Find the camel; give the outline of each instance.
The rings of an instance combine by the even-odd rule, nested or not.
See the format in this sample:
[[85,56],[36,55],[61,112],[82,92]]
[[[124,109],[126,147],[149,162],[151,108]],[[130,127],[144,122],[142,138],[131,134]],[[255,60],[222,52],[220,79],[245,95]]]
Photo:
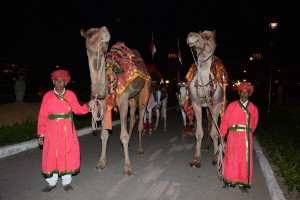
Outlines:
[[[152,127],[154,132],[155,131],[158,129],[158,125],[160,117],[163,122],[163,130],[166,131],[167,131],[167,121],[166,123],[167,117],[167,111],[168,97],[168,93],[166,89],[164,88],[155,91],[157,98],[160,98],[162,94],[162,93],[166,96],[160,101],[161,100],[156,101],[153,93],[151,92],[148,103],[146,111],[144,117],[144,123],[143,134],[145,134],[147,126],[147,117],[149,125],[148,123],[149,128],[148,133],[150,136],[152,133]],[[152,120],[152,111],[153,107],[155,109],[156,117],[155,125],[153,129]]]
[[[112,109],[119,112],[121,128],[120,138],[124,151],[124,169],[123,174],[130,176],[134,174],[129,155],[129,143],[136,121],[135,112],[138,106],[139,108],[139,116],[138,129],[139,135],[137,153],[142,156],[144,153],[142,146],[143,117],[149,97],[151,84],[151,79],[145,64],[138,51],[126,47],[124,43],[120,42],[112,46],[110,51],[106,53],[108,47],[108,43],[110,39],[110,34],[107,28],[105,26],[98,28],[91,28],[86,31],[81,28],[81,34],[85,39],[85,44],[87,52],[90,73],[91,83],[91,97],[98,101],[103,111],[103,117],[101,122],[102,126],[100,137],[102,142],[102,149],[100,159],[95,169],[102,171],[106,165],[106,152],[109,135],[108,130],[112,129],[112,124],[111,113]],[[130,115],[129,130],[127,130],[127,119],[129,107],[130,107]]]
[[218,121],[220,113],[224,111],[224,102],[226,94],[226,84],[228,76],[222,61],[217,57],[214,54],[216,48],[215,31],[210,31],[206,30],[198,33],[194,32],[189,33],[187,37],[187,43],[196,53],[195,65],[191,67],[186,77],[190,81],[188,85],[190,92],[190,96],[192,103],[192,105],[196,119],[196,129],[195,133],[196,141],[196,150],[190,165],[198,168],[201,167],[201,144],[203,136],[202,119],[202,108],[209,108],[213,122],[210,133],[213,143],[214,150],[213,151],[213,159],[212,164],[216,166],[218,159],[218,140],[219,136],[218,127]]

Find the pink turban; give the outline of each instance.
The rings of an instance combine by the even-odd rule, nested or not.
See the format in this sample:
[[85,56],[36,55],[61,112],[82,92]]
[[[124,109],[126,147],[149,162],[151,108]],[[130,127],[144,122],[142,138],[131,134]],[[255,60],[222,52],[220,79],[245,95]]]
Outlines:
[[51,76],[51,80],[54,80],[58,78],[62,78],[65,79],[65,82],[68,83],[70,82],[71,78],[68,71],[66,70],[59,70],[52,72]]
[[247,82],[243,81],[245,82],[241,82],[239,86],[238,85],[238,90],[239,92],[243,90],[246,90],[250,92],[250,94],[252,94],[254,90],[254,87],[251,83]]

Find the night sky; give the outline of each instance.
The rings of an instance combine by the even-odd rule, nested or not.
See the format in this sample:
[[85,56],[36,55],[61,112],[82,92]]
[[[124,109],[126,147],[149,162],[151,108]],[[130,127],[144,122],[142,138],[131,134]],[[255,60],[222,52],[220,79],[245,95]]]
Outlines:
[[[233,71],[249,59],[252,53],[260,53],[266,57],[269,55],[270,49],[271,34],[268,25],[274,14],[280,25],[276,33],[276,41],[277,55],[284,59],[292,59],[299,57],[299,30],[299,19],[295,4],[287,0],[283,1],[242,1],[215,3],[215,1],[187,0],[178,1],[170,0],[151,1],[139,0],[118,0],[104,1],[100,0],[46,1],[17,1],[11,0],[6,2],[2,0],[0,4],[1,30],[0,53],[1,61],[25,65],[33,69],[47,69],[52,66],[58,65],[70,70],[71,74],[75,76],[79,74],[88,74],[88,62],[83,38],[80,34],[80,30],[95,27],[107,26],[112,36],[109,47],[122,40],[128,47],[138,49],[146,63],[154,62],[157,68],[165,76],[176,73],[179,62],[168,60],[167,53],[177,53],[177,40],[179,36],[183,60],[182,69],[186,71],[193,60],[190,49],[186,43],[187,35],[191,32],[197,32],[207,30],[216,30],[217,47],[215,55],[221,58],[229,71]],[[152,30],[157,51],[153,61],[149,49]]]

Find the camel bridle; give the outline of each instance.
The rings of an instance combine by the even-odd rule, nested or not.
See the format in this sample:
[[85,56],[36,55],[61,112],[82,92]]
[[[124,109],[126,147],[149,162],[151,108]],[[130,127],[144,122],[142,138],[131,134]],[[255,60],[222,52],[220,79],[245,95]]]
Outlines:
[[[92,129],[95,130],[97,129],[97,121],[101,121],[103,119],[104,115],[104,106],[105,106],[104,102],[97,98],[99,93],[99,95],[100,95],[104,94],[106,86],[105,84],[101,90],[100,85],[99,75],[98,71],[100,70],[100,77],[102,77],[103,73],[102,75],[103,72],[106,73],[105,66],[105,58],[106,58],[109,41],[110,40],[102,40],[100,36],[100,32],[98,32],[98,35],[99,39],[97,43],[97,64],[96,62],[97,69],[96,67],[97,73],[96,79],[97,91],[96,89],[97,92],[93,98],[92,101],[92,105],[88,105],[90,106],[90,112],[92,112]],[[104,55],[104,61],[100,67],[99,69],[100,55],[100,47],[102,43],[107,43],[107,46],[106,51]]]

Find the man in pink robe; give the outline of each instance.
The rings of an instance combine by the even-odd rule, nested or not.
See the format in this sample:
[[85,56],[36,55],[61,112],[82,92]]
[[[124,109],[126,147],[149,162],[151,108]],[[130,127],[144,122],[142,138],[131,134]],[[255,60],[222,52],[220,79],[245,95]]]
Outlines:
[[76,175],[80,170],[80,147],[75,127],[73,121],[73,112],[76,114],[85,114],[89,112],[89,104],[80,105],[74,92],[65,89],[66,84],[70,81],[70,76],[68,71],[64,70],[57,70],[50,75],[54,85],[54,90],[48,91],[44,96],[42,101],[38,118],[38,124],[37,129],[38,141],[40,145],[43,145],[42,158],[42,173],[48,184],[41,192],[49,192],[56,187],[56,183],[58,182],[58,177],[62,177],[62,183],[66,191],[73,190],[71,185],[72,175]]
[[225,190],[238,185],[242,192],[248,192],[247,188],[251,188],[252,181],[253,163],[253,134],[257,126],[258,122],[259,115],[257,107],[253,103],[249,101],[249,97],[250,97],[254,90],[253,85],[247,82],[242,82],[238,87],[238,92],[241,98],[229,104],[222,119],[220,126],[220,132],[223,142],[225,139],[226,144],[223,162],[223,170],[224,168],[223,180],[225,184],[223,187]]

